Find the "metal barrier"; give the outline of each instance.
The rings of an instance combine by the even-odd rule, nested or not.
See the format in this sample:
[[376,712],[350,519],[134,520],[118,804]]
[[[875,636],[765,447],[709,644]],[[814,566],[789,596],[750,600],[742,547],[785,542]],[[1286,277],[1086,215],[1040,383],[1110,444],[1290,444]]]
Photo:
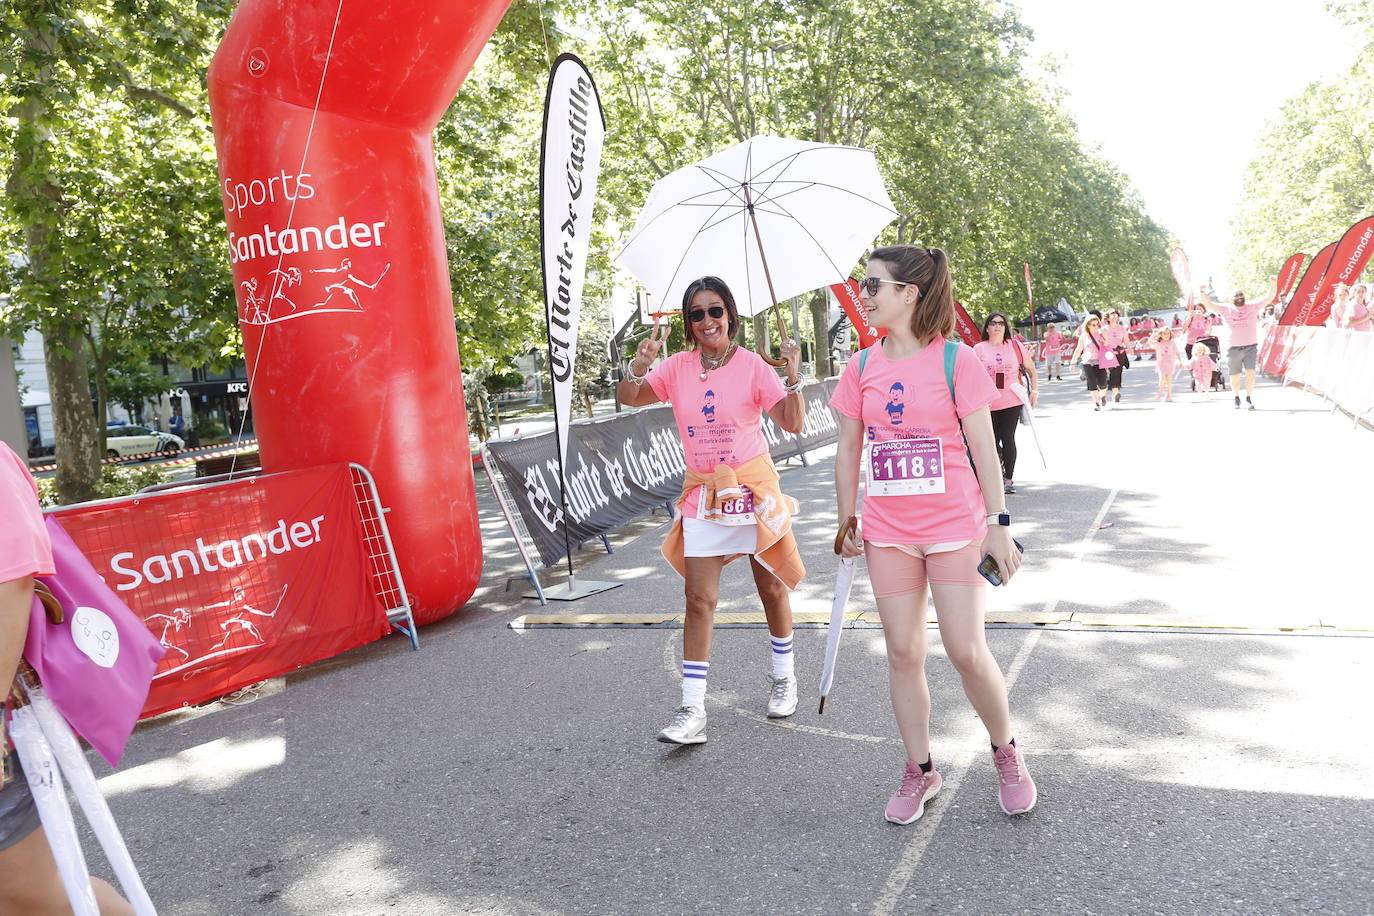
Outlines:
[[[512,533],[518,550],[527,570],[527,576],[533,587],[541,605],[547,605],[547,600],[536,572],[544,566],[538,556],[538,552],[520,514],[514,507],[514,500],[506,486],[504,478],[500,471],[492,469],[494,463],[490,458],[485,443],[481,447],[483,468],[486,473],[497,501]],[[610,551],[609,543],[606,550]],[[506,587],[509,589],[509,579]]]
[[[410,599],[406,591],[385,517],[392,509],[382,506],[372,474],[362,465],[349,463],[364,548],[373,580],[375,592],[382,603],[390,625],[408,637],[414,650],[419,648],[418,631],[415,624]],[[246,469],[223,474],[161,484],[143,488],[139,493],[149,493],[201,487],[238,479],[273,476],[258,469]]]

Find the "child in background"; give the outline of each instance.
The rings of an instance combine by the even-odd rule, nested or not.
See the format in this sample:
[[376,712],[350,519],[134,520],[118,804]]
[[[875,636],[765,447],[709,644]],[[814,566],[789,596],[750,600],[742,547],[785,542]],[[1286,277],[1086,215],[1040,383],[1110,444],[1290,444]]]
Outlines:
[[1158,378],[1158,389],[1156,398],[1172,402],[1172,379],[1180,358],[1177,342],[1173,338],[1173,332],[1169,327],[1163,327],[1155,331],[1151,337]]
[[1213,373],[1216,369],[1217,363],[1211,358],[1209,349],[1205,344],[1197,343],[1193,345],[1193,355],[1187,364],[1193,379],[1197,390],[1205,394],[1210,386]]

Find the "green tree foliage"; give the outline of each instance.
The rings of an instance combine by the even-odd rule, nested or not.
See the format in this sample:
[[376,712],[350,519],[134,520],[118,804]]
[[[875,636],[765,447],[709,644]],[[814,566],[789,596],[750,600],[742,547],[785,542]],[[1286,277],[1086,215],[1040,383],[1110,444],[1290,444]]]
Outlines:
[[1371,201],[1374,197],[1374,56],[1374,4],[1363,2],[1332,4],[1350,22],[1364,27],[1370,40],[1351,66],[1328,82],[1314,82],[1285,104],[1261,134],[1255,157],[1247,169],[1242,200],[1232,221],[1233,236],[1229,272],[1236,284],[1247,289],[1261,289],[1289,255],[1299,250],[1311,255],[1335,240],[1353,223],[1371,214]]
[[[43,332],[58,449],[57,486],[66,502],[96,495],[103,434],[104,369],[114,356],[138,352],[180,356],[185,343],[201,350],[221,343],[227,326],[222,317],[230,294],[224,246],[212,233],[219,218],[202,74],[231,5],[225,0],[30,0],[0,8],[0,111],[0,159],[10,163],[0,213],[0,243],[5,254],[8,332],[37,325]],[[94,364],[99,403],[91,409],[89,360]]]

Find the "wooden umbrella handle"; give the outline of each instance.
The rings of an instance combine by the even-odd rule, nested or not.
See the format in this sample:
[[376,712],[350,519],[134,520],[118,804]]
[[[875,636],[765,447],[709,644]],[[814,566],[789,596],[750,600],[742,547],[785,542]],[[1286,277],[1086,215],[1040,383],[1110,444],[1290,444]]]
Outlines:
[[856,516],[851,515],[847,521],[840,526],[834,541],[834,552],[837,556],[842,554],[844,542],[849,534],[857,530],[858,521]]
[[[750,185],[746,182],[742,186],[761,261],[773,303],[772,307],[780,336],[780,343],[790,337],[786,329],[772,281],[752,200]],[[781,367],[786,365],[786,359],[775,359],[764,350],[764,341],[760,340],[756,342],[756,350],[763,360],[773,367]]]

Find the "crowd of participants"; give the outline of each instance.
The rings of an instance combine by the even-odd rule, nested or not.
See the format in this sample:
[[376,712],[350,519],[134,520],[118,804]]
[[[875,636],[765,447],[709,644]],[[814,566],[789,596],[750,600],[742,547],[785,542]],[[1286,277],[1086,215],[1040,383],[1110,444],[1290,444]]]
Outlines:
[[[1173,402],[1175,378],[1181,373],[1189,379],[1190,391],[1205,394],[1230,388],[1235,408],[1255,409],[1253,399],[1259,343],[1278,320],[1273,288],[1256,302],[1248,302],[1243,292],[1238,290],[1229,303],[1218,302],[1205,290],[1200,291],[1198,301],[1170,319],[1145,315],[1123,321],[1119,309],[1090,310],[1081,321],[1066,325],[1062,332],[1057,324],[1047,326],[1038,350],[1047,380],[1060,380],[1066,362],[1071,370],[1077,364],[1096,412],[1122,402],[1122,373],[1134,362],[1150,361],[1157,376],[1154,400]],[[1368,329],[1374,325],[1374,299],[1362,285],[1358,295],[1343,287],[1333,314],[1346,316],[1338,326]],[[1228,343],[1223,355],[1221,342],[1223,329]]]

